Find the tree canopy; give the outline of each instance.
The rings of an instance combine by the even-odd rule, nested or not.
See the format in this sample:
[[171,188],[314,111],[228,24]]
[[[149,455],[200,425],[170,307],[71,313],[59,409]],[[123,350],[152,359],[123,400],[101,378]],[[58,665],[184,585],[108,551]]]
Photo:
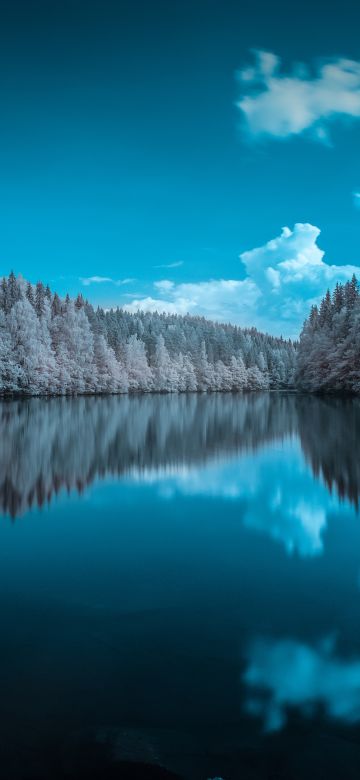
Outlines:
[[110,310],[96,309],[80,295],[74,301],[67,295],[63,300],[40,282],[34,285],[11,273],[0,282],[0,392],[31,395],[54,394],[143,392],[228,391],[262,390],[293,387],[297,346],[290,341],[260,333],[255,328],[247,329],[214,322],[199,317],[140,312],[132,315],[120,308]]

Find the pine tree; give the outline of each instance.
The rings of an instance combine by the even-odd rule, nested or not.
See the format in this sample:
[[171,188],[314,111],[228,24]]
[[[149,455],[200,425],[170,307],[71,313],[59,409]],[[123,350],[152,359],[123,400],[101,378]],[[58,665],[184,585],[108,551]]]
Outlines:
[[44,286],[42,282],[37,282],[35,290],[35,310],[38,317],[42,317],[45,311],[45,290]]
[[7,307],[7,311],[10,311],[13,306],[19,301],[21,297],[21,293],[20,289],[19,284],[15,276],[13,271],[11,271],[8,278],[7,287],[7,293],[6,297]]
[[26,288],[26,297],[27,299],[33,307],[34,309],[35,305],[35,299],[33,289],[33,287],[30,282],[28,282]]
[[359,329],[360,307],[360,298],[357,280],[355,276],[343,286],[337,283],[332,298],[328,292],[321,303],[319,312],[313,308],[308,319],[305,323],[301,334],[297,360],[296,381],[298,387],[312,392],[345,391],[358,392],[360,375],[359,355],[360,333]]
[[0,309],[6,313],[10,310],[10,308],[8,304],[8,294],[7,290],[8,290],[7,280],[4,276],[1,281],[0,290]]

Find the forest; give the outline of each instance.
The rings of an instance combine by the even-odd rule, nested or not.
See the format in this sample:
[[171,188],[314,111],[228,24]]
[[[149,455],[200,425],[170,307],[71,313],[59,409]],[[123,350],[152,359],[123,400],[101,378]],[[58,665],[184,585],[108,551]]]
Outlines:
[[360,298],[359,285],[355,276],[345,284],[337,284],[332,294],[328,290],[319,307],[314,305],[304,325],[298,342],[273,337],[251,328],[244,328],[210,321],[200,317],[141,312],[129,313],[120,308],[106,310],[94,307],[79,294],[74,301],[67,295],[63,300],[40,281],[34,285],[11,273],[0,282],[0,394],[5,395],[61,395],[140,392],[233,392],[286,389],[308,392],[343,392],[358,393],[360,389]]
[[340,392],[359,393],[360,389],[360,295],[358,282],[355,275],[344,285],[337,283],[332,295],[328,290],[319,307],[313,305],[308,319],[304,323],[297,354],[295,382],[298,389],[309,392]]
[[294,388],[297,345],[290,341],[263,334],[254,328],[244,329],[232,325],[212,322],[200,317],[140,312],[132,315],[120,308],[108,310],[94,307],[80,295],[73,301],[68,295],[62,299],[41,282],[34,285],[11,273],[8,277],[3,277],[0,284],[0,391],[2,395],[58,395],[137,392],[157,392],[172,393],[191,391],[246,391]]

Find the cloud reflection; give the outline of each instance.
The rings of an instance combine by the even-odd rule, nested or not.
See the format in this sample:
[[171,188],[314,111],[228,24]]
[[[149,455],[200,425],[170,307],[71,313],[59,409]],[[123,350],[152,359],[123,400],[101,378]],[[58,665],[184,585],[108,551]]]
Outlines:
[[213,463],[203,467],[197,467],[168,475],[152,473],[150,480],[158,485],[159,495],[168,500],[179,494],[187,496],[205,496],[239,503],[239,520],[244,526],[281,544],[288,554],[303,557],[312,557],[322,554],[328,513],[338,507],[338,500],[330,494],[325,486],[314,481],[312,474],[304,464],[298,441],[291,438],[274,449],[271,445],[265,445],[255,453],[243,453],[241,459]]
[[248,713],[261,719],[265,730],[269,732],[280,730],[285,727],[291,710],[297,710],[305,717],[310,717],[320,706],[327,717],[342,721],[348,724],[354,724],[360,722],[360,659],[343,659],[336,656],[334,640],[330,637],[327,641],[322,642],[318,648],[292,640],[286,639],[278,641],[268,640],[257,640],[250,648],[247,667],[242,680],[248,688],[245,708]]
[[246,526],[281,543],[288,552],[305,556],[321,554],[328,513],[338,506],[338,496],[357,505],[360,488],[360,460],[354,457],[360,433],[360,399],[349,399],[343,402],[283,394],[236,395],[228,394],[191,394],[181,396],[91,397],[1,402],[0,407],[0,511],[15,517],[35,506],[42,506],[62,490],[83,492],[95,480],[113,478],[148,484],[155,483],[163,498],[169,498],[178,492],[184,495],[196,495],[238,502],[240,518]]

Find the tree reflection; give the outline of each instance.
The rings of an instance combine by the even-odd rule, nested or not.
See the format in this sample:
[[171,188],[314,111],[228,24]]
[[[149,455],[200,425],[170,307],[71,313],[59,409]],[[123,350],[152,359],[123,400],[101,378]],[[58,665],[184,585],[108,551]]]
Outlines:
[[335,489],[341,499],[348,498],[358,509],[360,486],[360,460],[358,456],[360,437],[360,399],[354,398],[318,397],[298,396],[297,405],[298,429],[303,451],[312,468],[314,475],[323,479],[330,492]]
[[125,396],[66,398],[3,402],[0,407],[0,505],[2,512],[15,517],[35,505],[41,506],[62,489],[82,491],[96,479],[112,476],[133,475],[141,479],[149,470],[173,473],[184,467],[190,468],[246,451],[255,450],[265,443],[298,435],[304,452],[316,476],[323,478],[330,491],[335,487],[340,497],[347,497],[357,506],[360,480],[360,464],[355,454],[360,432],[360,402],[356,399],[337,401],[282,394],[236,395],[206,395],[190,394],[177,396]]

